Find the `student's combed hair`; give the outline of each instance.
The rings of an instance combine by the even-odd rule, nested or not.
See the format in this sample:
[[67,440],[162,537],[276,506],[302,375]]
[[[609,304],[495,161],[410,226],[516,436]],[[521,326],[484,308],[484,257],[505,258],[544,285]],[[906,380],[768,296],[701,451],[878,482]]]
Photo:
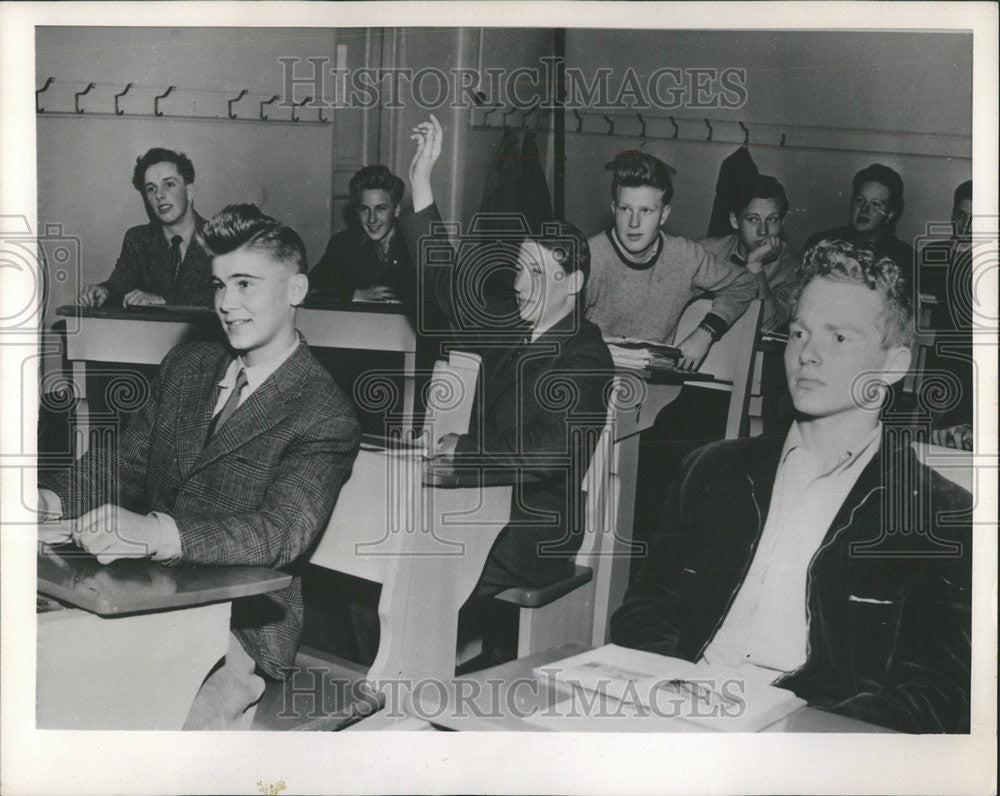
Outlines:
[[732,212],[738,217],[754,199],[768,199],[775,200],[779,206],[779,212],[782,218],[786,215],[789,205],[786,193],[782,185],[775,177],[767,175],[758,175],[753,178],[741,183],[736,187]]
[[873,163],[855,174],[852,183],[852,189],[855,196],[863,184],[867,182],[876,182],[886,187],[889,192],[889,202],[890,208],[897,216],[903,209],[903,181],[899,174],[891,168],[879,163]]
[[395,204],[399,204],[402,200],[405,190],[405,185],[402,179],[395,175],[385,165],[377,164],[363,167],[353,175],[349,183],[349,190],[352,200],[356,203],[360,202],[361,193],[365,190],[384,190],[389,194]]
[[589,278],[591,261],[589,245],[586,236],[574,225],[565,221],[558,220],[543,223],[541,232],[529,235],[526,239],[536,242],[552,253],[554,258],[568,275],[580,271],[583,275],[584,286]]
[[176,167],[178,172],[188,185],[195,182],[195,170],[192,162],[185,154],[162,148],[153,148],[137,158],[132,177],[132,184],[137,191],[144,194],[144,183],[145,173],[148,168],[158,163],[165,162],[173,163]]
[[267,251],[278,262],[289,265],[299,273],[307,273],[305,246],[301,238],[293,229],[266,215],[254,204],[236,204],[227,206],[210,220],[203,229],[203,239],[213,256],[228,254],[242,247],[252,250]]
[[968,180],[959,185],[954,192],[954,196],[953,205],[956,206],[962,201],[967,200],[971,202],[972,198],[972,180]]
[[672,177],[676,173],[674,169],[659,159],[645,152],[637,150],[627,150],[619,153],[605,168],[614,172],[611,188],[612,198],[617,201],[619,187],[652,187],[663,192],[663,204],[669,204],[673,195]]
[[883,299],[882,344],[885,349],[900,346],[912,348],[914,334],[913,308],[907,283],[899,267],[889,258],[879,256],[869,249],[859,248],[843,240],[824,240],[805,252],[798,274],[799,283],[795,299],[796,304],[802,291],[813,279],[821,277],[840,282],[846,282],[864,286],[879,293]]

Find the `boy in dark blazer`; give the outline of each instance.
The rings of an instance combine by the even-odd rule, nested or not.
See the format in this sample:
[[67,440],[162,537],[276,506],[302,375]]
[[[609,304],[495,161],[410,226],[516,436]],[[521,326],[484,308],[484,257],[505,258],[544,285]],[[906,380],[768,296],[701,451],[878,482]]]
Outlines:
[[512,586],[545,585],[572,573],[572,558],[582,542],[582,482],[606,416],[607,392],[614,366],[598,327],[584,318],[579,304],[589,271],[590,255],[586,239],[573,225],[558,221],[523,240],[499,241],[517,261],[513,295],[485,298],[476,293],[483,285],[472,272],[480,258],[463,258],[460,246],[457,269],[436,267],[426,245],[429,240],[450,248],[451,243],[434,230],[440,220],[429,179],[441,150],[442,130],[434,115],[413,129],[417,150],[409,170],[414,212],[400,217],[400,226],[414,262],[420,263],[425,292],[458,328],[455,348],[477,352],[482,358],[481,377],[469,434],[451,434],[434,441],[438,456],[476,457],[531,473],[537,480],[520,488],[511,509],[511,524],[501,532],[490,554],[475,593],[486,597]]
[[[294,325],[295,309],[308,291],[304,245],[296,232],[261,213],[254,205],[228,206],[206,226],[205,239],[212,252],[215,307],[229,343],[196,343],[177,346],[164,359],[144,407],[130,420],[115,451],[91,451],[40,490],[40,508],[50,516],[75,518],[73,540],[104,564],[121,557],[148,557],[171,564],[287,566],[300,556],[324,528],[358,449],[359,429],[352,406],[312,355]],[[251,672],[277,679],[294,660],[304,613],[299,579],[283,591],[233,603],[233,640],[225,665],[205,682],[188,722],[192,728],[232,726],[226,720],[246,719],[245,706],[260,696],[264,683]],[[226,676],[234,658],[242,669],[238,679]]]

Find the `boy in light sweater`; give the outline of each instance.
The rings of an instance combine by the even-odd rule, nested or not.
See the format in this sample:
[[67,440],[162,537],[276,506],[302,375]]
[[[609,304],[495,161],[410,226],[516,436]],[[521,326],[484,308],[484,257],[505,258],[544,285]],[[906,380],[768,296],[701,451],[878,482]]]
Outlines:
[[[671,181],[673,170],[658,158],[643,152],[629,151],[619,153],[607,167],[613,171],[612,192],[613,227],[589,239],[592,272],[586,293],[586,317],[600,327],[605,337],[629,337],[667,345],[674,344],[681,350],[680,368],[694,371],[700,366],[713,342],[719,339],[757,295],[756,279],[745,269],[717,259],[698,244],[685,238],[669,236],[660,230],[669,215],[673,189]],[[695,330],[682,341],[673,342],[677,324],[687,304],[707,293],[715,294],[712,307]],[[749,253],[747,261],[764,262],[774,245],[770,240]]]

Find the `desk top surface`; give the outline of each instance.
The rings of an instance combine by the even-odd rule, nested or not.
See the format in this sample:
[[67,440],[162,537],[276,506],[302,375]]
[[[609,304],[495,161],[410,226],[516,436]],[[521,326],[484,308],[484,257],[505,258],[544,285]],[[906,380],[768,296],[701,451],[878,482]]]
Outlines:
[[121,559],[104,566],[93,557],[72,545],[61,545],[56,547],[47,547],[37,556],[37,588],[39,592],[103,616],[112,616],[173,609],[235,599],[273,591],[286,587],[292,582],[290,575],[263,567],[167,567],[147,559]]
[[[214,320],[216,316],[214,309],[195,305],[153,305],[137,307],[104,306],[95,308],[72,305],[62,305],[56,309],[56,314],[63,317],[92,318],[162,322],[195,322],[210,319]],[[404,305],[381,302],[361,302],[341,303],[308,299],[301,309],[310,310],[398,315],[405,315],[408,311]]]
[[[537,731],[543,728],[524,720],[536,710],[550,707],[561,697],[556,690],[533,676],[533,669],[585,651],[588,646],[571,643],[460,677],[445,684],[445,688],[423,689],[416,710],[418,716],[440,726],[455,730],[496,731],[500,730]],[[799,710],[767,728],[763,732],[811,732],[894,733],[890,729],[819,709],[807,707]],[[681,720],[671,720],[671,725],[656,721],[647,728],[630,726],[600,727],[601,715],[580,722],[579,730],[650,731],[706,732],[703,727]],[[442,696],[451,704],[441,705]],[[502,694],[503,687],[509,689],[509,693]],[[476,704],[476,708],[470,708],[470,701]]]

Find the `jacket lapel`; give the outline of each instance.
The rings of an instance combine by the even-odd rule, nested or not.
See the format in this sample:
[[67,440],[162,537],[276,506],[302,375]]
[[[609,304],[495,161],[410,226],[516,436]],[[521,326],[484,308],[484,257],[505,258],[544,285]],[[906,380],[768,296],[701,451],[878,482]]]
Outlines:
[[301,382],[307,371],[310,354],[306,342],[300,337],[300,342],[295,352],[258,388],[238,408],[203,448],[194,466],[195,470],[204,468],[224,456],[228,455],[257,437],[270,431],[287,417],[286,402],[298,394]]
[[191,473],[205,448],[206,437],[218,396],[217,384],[223,377],[233,357],[228,351],[222,351],[215,369],[198,372],[190,372],[184,375],[178,389],[177,415],[178,419],[176,437],[178,467],[183,481]]

